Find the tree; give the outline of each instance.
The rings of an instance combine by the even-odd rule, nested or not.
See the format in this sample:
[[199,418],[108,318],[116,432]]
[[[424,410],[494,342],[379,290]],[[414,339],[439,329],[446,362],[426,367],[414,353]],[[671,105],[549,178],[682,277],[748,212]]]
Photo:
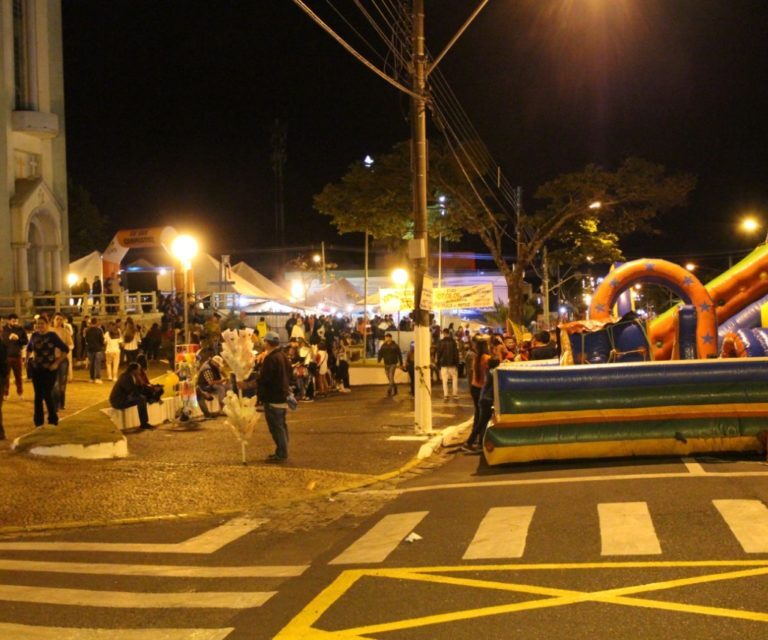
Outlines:
[[100,213],[97,207],[93,202],[90,194],[85,188],[70,181],[68,185],[68,216],[70,251],[71,260],[82,257],[95,250],[105,250],[109,241],[108,219]]
[[[497,267],[507,282],[511,321],[522,322],[525,309],[525,274],[539,261],[542,250],[547,247],[552,264],[575,264],[608,262],[621,259],[620,237],[635,231],[651,232],[653,219],[660,213],[684,204],[695,183],[695,177],[685,174],[668,176],[662,166],[638,158],[629,158],[614,172],[592,164],[577,172],[564,174],[540,186],[533,195],[541,207],[531,214],[523,213],[514,221],[503,211],[485,183],[468,177],[486,170],[475,165],[470,172],[471,145],[452,151],[433,141],[430,146],[429,184],[431,193],[445,195],[448,203],[448,216],[434,215],[430,223],[431,234],[456,239],[462,231],[477,235],[489,250]],[[408,143],[399,143],[390,154],[378,157],[374,171],[353,164],[338,184],[327,185],[315,199],[315,209],[331,218],[340,233],[368,231],[378,238],[406,238],[411,229],[412,217],[410,163]],[[513,260],[505,257],[505,251],[514,253]]]

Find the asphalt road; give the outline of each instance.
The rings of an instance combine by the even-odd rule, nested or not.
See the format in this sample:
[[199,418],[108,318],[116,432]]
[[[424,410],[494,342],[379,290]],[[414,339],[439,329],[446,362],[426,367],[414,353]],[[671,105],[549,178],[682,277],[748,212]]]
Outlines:
[[700,459],[558,463],[488,469],[477,456],[457,454],[444,465],[395,485],[380,486],[287,510],[204,521],[145,524],[0,540],[0,637],[38,640],[151,639],[370,638],[423,639],[446,638],[614,638],[618,640],[697,638],[756,640],[768,637],[768,467],[758,459]]

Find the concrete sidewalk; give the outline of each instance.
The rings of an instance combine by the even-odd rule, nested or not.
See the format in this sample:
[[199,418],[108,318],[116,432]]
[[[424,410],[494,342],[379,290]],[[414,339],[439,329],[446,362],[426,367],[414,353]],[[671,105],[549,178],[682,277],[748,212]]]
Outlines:
[[[248,448],[248,465],[240,464],[240,444],[222,418],[203,422],[197,430],[181,430],[168,423],[153,431],[127,434],[130,457],[120,460],[94,461],[40,458],[10,452],[10,441],[32,428],[32,388],[26,382],[23,400],[14,391],[2,407],[7,438],[0,446],[0,534],[28,530],[258,510],[325,495],[375,481],[415,463],[415,458],[426,441],[413,438],[413,403],[404,384],[395,398],[386,398],[385,387],[357,387],[349,394],[335,394],[311,403],[300,403],[298,411],[289,412],[289,461],[279,466],[263,462],[274,447],[263,418]],[[95,385],[86,381],[85,371],[77,370],[67,393],[67,410],[61,413],[61,422],[109,420],[99,409],[106,406],[111,384]],[[472,415],[472,402],[465,389],[460,402],[433,401],[434,430],[440,430],[466,422]],[[434,388],[436,396],[443,396],[440,388]]]

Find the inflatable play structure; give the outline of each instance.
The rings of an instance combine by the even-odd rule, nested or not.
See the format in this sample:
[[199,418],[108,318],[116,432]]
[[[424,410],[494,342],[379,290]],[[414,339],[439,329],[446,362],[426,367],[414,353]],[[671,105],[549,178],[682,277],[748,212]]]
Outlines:
[[644,455],[687,455],[692,453],[759,450],[765,446],[765,434],[768,429],[768,358],[646,362],[584,366],[529,367],[524,365],[502,365],[493,372],[497,377],[495,405],[498,409],[495,424],[487,429],[484,441],[484,453],[489,464],[552,459],[591,458]]
[[[489,464],[551,459],[588,458],[640,455],[687,455],[692,453],[765,450],[768,424],[768,330],[761,327],[768,325],[768,246],[761,246],[725,273],[705,285],[686,269],[664,260],[646,259],[629,262],[611,271],[592,296],[589,321],[562,326],[561,341],[568,365],[530,366],[506,363],[494,370],[496,418],[486,432],[483,451]],[[647,324],[632,312],[612,323],[611,311],[621,307],[621,294],[639,282],[665,285],[681,298],[682,303]]]

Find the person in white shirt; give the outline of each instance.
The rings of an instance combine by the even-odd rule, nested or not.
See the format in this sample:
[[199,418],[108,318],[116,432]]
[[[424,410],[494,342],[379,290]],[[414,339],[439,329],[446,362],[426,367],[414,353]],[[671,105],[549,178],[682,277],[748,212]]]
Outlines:
[[114,323],[110,323],[105,338],[106,345],[105,349],[106,365],[108,377],[109,381],[117,380],[118,376],[120,359],[120,351],[123,340],[120,331]]

